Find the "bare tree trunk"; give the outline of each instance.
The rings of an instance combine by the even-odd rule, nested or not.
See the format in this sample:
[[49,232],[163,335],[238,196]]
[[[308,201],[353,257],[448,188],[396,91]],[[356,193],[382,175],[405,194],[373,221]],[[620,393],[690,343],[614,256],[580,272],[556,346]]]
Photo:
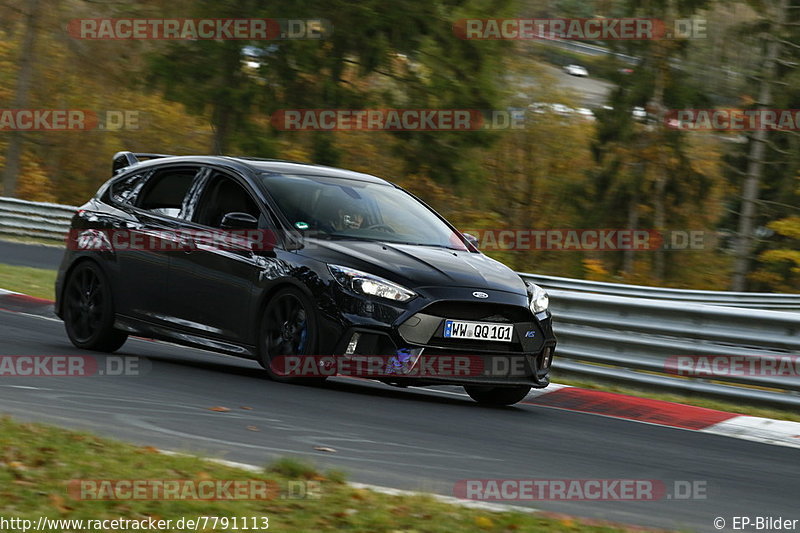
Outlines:
[[227,155],[230,133],[230,126],[232,119],[232,113],[229,105],[224,102],[216,102],[213,114],[213,144],[212,149],[214,155]]
[[[665,115],[664,94],[667,76],[669,53],[665,47],[669,46],[668,42],[657,42],[653,44],[657,48],[656,59],[657,70],[654,87],[654,92],[648,106],[655,111],[656,119],[654,136],[656,140],[663,139],[664,119]],[[654,229],[662,234],[666,228],[666,203],[665,192],[668,179],[666,147],[662,145],[658,149],[659,156],[657,166],[654,170],[656,177],[654,188],[653,211],[653,219]],[[665,276],[665,249],[661,247],[654,251],[654,275],[659,280],[663,280]],[[669,6],[666,11],[669,13]],[[671,20],[668,15],[667,20]]]
[[[638,190],[631,199],[628,206],[627,225],[627,229],[631,230],[635,230],[638,228],[639,216],[639,205],[640,199]],[[634,273],[635,259],[635,250],[631,247],[623,251],[623,261],[622,272],[627,275]]]
[[[746,175],[743,185],[742,194],[742,200],[735,251],[735,260],[734,273],[731,286],[732,291],[745,291],[754,243],[753,232],[756,215],[756,206],[759,196],[765,148],[768,132],[764,129],[758,129],[751,138]],[[772,96],[771,87],[776,70],[776,62],[780,53],[780,44],[774,30],[769,32],[765,62],[761,73],[758,102],[758,110],[762,111],[770,108]],[[776,19],[776,26],[781,26],[785,20],[786,12],[786,0],[781,0]]]
[[[534,163],[533,145],[523,146],[524,153],[521,167],[523,183],[522,202],[522,211],[521,215],[517,220],[522,224],[516,224],[518,230],[531,231],[534,226],[534,210],[535,206],[534,193],[536,189],[536,171]],[[522,258],[516,268],[526,271],[531,271],[536,262],[531,260],[535,256],[536,252],[531,250],[521,250],[514,255]],[[527,136],[524,136],[525,141],[528,141]],[[535,243],[531,243],[532,248]]]
[[[40,13],[40,0],[28,0],[24,34],[20,53],[18,78],[15,94],[12,105],[12,109],[23,109],[28,106],[34,63],[34,49],[36,41],[37,26]],[[3,194],[8,197],[15,197],[17,182],[20,171],[23,142],[23,134],[19,131],[11,131],[8,135],[8,141],[3,180]]]

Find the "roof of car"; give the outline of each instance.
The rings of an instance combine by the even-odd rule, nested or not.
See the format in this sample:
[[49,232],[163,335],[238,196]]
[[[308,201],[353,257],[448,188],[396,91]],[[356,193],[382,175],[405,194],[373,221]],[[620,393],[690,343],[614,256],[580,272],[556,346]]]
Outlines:
[[244,167],[256,172],[269,172],[287,175],[308,175],[324,177],[357,180],[388,185],[392,185],[390,182],[372,175],[339,168],[300,162],[275,159],[268,159],[245,157],[217,156],[207,155],[195,155],[193,156],[160,156],[140,162],[125,169],[127,171],[135,167],[144,166],[149,166],[168,163],[218,164],[231,167]]

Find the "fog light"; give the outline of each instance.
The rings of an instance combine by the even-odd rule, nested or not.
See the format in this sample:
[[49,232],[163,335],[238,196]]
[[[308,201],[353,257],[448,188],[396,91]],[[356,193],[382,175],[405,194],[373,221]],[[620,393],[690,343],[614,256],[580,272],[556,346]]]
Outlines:
[[360,337],[360,333],[354,333],[351,338],[344,355],[352,355],[356,352],[358,343]]
[[546,347],[543,352],[541,362],[541,368],[546,369],[550,367],[552,360],[552,351],[550,347]]

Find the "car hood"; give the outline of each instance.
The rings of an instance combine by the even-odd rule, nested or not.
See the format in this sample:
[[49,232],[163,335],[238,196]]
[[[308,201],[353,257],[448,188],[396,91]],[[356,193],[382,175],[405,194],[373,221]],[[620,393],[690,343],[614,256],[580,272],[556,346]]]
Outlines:
[[526,294],[526,287],[521,278],[510,268],[482,254],[434,247],[367,241],[334,241],[307,239],[302,254],[324,262],[362,270],[395,281],[409,288],[437,286],[464,287],[504,291],[519,294]]

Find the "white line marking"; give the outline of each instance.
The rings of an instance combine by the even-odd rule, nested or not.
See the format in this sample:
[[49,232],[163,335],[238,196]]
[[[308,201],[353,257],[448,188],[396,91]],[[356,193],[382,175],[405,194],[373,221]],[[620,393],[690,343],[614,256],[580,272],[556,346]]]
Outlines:
[[[376,485],[353,482],[347,482],[347,485],[354,489],[367,490],[387,495],[398,496],[425,496],[441,502],[468,508],[478,509],[493,512],[507,512],[536,513],[540,511],[534,508],[463,499],[432,493],[406,490]],[[192,455],[169,450],[159,449],[160,453],[170,456],[194,457],[209,462],[254,473],[264,473],[264,468],[249,464],[226,460]]]
[[13,294],[22,294],[16,292],[7,290],[0,288],[0,295]]

